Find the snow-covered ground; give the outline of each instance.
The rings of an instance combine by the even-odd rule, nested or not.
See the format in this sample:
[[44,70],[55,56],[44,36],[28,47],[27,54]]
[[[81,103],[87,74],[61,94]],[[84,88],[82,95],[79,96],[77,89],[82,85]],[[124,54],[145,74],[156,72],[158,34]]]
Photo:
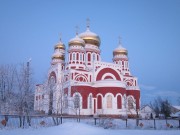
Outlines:
[[[155,126],[156,130],[175,130],[179,129],[179,120],[171,119],[166,120],[158,119],[155,120],[155,125],[154,124],[154,120],[140,120],[138,126],[136,126],[136,120],[134,119],[128,119],[127,121],[120,119],[112,119],[106,118],[108,119],[97,119],[96,123],[98,124],[96,126],[102,127],[104,128],[109,127],[112,129],[144,129],[153,130]],[[44,122],[44,126],[49,127],[54,126],[54,123],[52,117],[32,117],[31,120],[31,128],[37,128],[42,127],[41,122]],[[19,128],[19,118],[17,117],[9,117],[6,128],[11,129]],[[94,125],[95,122],[93,118],[86,118],[82,119],[81,118],[81,123],[85,123],[89,125]],[[70,122],[75,122],[78,120],[75,118],[63,118],[63,123]],[[0,129],[3,129],[4,127],[1,122],[4,120],[4,116],[0,116]],[[29,127],[26,120],[25,121],[25,128],[29,128]]]
[[66,122],[62,124],[62,125],[50,127],[45,127],[31,128],[23,129],[19,128],[11,129],[10,130],[6,128],[0,129],[0,135],[178,135],[180,134],[180,130],[148,130],[130,129],[105,129],[102,127],[91,125],[84,123],[70,122]]

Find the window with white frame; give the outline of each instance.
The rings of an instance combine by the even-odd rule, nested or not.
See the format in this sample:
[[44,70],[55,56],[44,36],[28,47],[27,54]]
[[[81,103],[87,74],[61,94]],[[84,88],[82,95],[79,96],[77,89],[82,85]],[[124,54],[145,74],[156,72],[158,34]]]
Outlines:
[[80,52],[79,56],[80,54],[80,61],[82,61],[82,54]]
[[76,56],[75,52],[74,54],[73,52],[73,60],[75,60]]
[[89,98],[89,108],[92,109],[92,95],[90,95]]
[[92,60],[95,61],[95,54],[93,52],[93,56],[92,54],[93,57]]
[[129,97],[128,100],[128,109],[133,109],[134,108],[133,104],[133,100],[132,97]]
[[113,96],[109,95],[107,97],[107,108],[112,108],[112,97]]
[[80,97],[77,93],[74,98],[74,108],[77,108],[75,109],[80,108]]

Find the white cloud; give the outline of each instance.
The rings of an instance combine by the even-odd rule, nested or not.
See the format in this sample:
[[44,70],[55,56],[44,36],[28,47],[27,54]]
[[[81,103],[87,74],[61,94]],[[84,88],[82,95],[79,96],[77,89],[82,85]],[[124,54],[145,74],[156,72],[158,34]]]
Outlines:
[[161,91],[157,91],[155,94],[159,95],[157,96],[168,97],[176,97],[174,98],[179,97],[180,97],[180,93],[176,91],[170,90],[172,91],[166,90],[168,91],[163,90]]
[[147,90],[152,90],[157,89],[155,88],[157,87],[148,85],[142,84],[139,85],[140,89]]
[[177,105],[177,101],[180,96],[180,92],[175,90],[159,90],[155,89],[155,90],[143,92],[141,94],[142,103],[149,103],[149,102],[154,100],[154,99],[158,97],[167,98],[169,99],[171,103],[175,105],[176,103]]
[[170,90],[172,91],[164,90],[161,91],[157,90],[153,90],[155,91],[151,91],[151,93],[145,93],[141,96],[145,96],[149,98],[152,97],[159,97],[157,96],[164,97],[168,97],[175,98],[180,97],[180,93],[176,91]]

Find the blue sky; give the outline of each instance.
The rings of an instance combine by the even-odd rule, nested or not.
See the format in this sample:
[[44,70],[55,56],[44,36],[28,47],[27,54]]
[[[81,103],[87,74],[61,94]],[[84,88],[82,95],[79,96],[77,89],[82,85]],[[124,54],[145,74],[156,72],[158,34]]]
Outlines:
[[118,46],[118,37],[121,36],[123,45],[128,51],[131,73],[138,77],[141,92],[142,104],[148,103],[149,101],[158,96],[167,97],[174,104],[176,104],[177,98],[180,97],[180,52],[180,0],[88,0],[90,1],[82,0],[28,0],[30,1],[18,0],[14,1],[10,0],[0,0],[0,64],[20,63],[25,62],[30,58],[33,58],[31,63],[34,71],[34,75],[37,83],[41,83],[44,79],[50,66],[50,63],[54,45],[58,42],[60,32],[62,36],[62,40],[68,49],[68,41],[75,36],[75,26],[79,26],[79,33],[84,32],[86,28],[86,19],[90,18],[90,29],[101,37],[101,56],[103,61],[112,62],[112,51]]

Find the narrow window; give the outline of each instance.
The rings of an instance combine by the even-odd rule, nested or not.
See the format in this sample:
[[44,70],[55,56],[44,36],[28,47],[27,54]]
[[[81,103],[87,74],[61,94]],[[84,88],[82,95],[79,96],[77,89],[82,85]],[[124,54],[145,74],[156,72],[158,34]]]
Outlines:
[[82,54],[80,54],[80,61],[82,61]]
[[121,96],[119,94],[117,97],[117,108],[120,109],[122,108]]
[[89,100],[89,108],[92,109],[92,95],[90,95]]
[[75,60],[75,54],[73,54],[73,60]]
[[113,96],[109,95],[107,97],[107,108],[112,108],[112,97]]
[[102,109],[102,97],[100,96],[98,96],[98,109]]
[[92,58],[94,62],[95,60],[95,54],[93,54],[93,58]]
[[80,98],[78,94],[76,94],[74,100],[74,108],[76,108],[76,109],[80,107]]
[[128,109],[133,109],[133,100],[131,96],[129,99],[128,97]]

